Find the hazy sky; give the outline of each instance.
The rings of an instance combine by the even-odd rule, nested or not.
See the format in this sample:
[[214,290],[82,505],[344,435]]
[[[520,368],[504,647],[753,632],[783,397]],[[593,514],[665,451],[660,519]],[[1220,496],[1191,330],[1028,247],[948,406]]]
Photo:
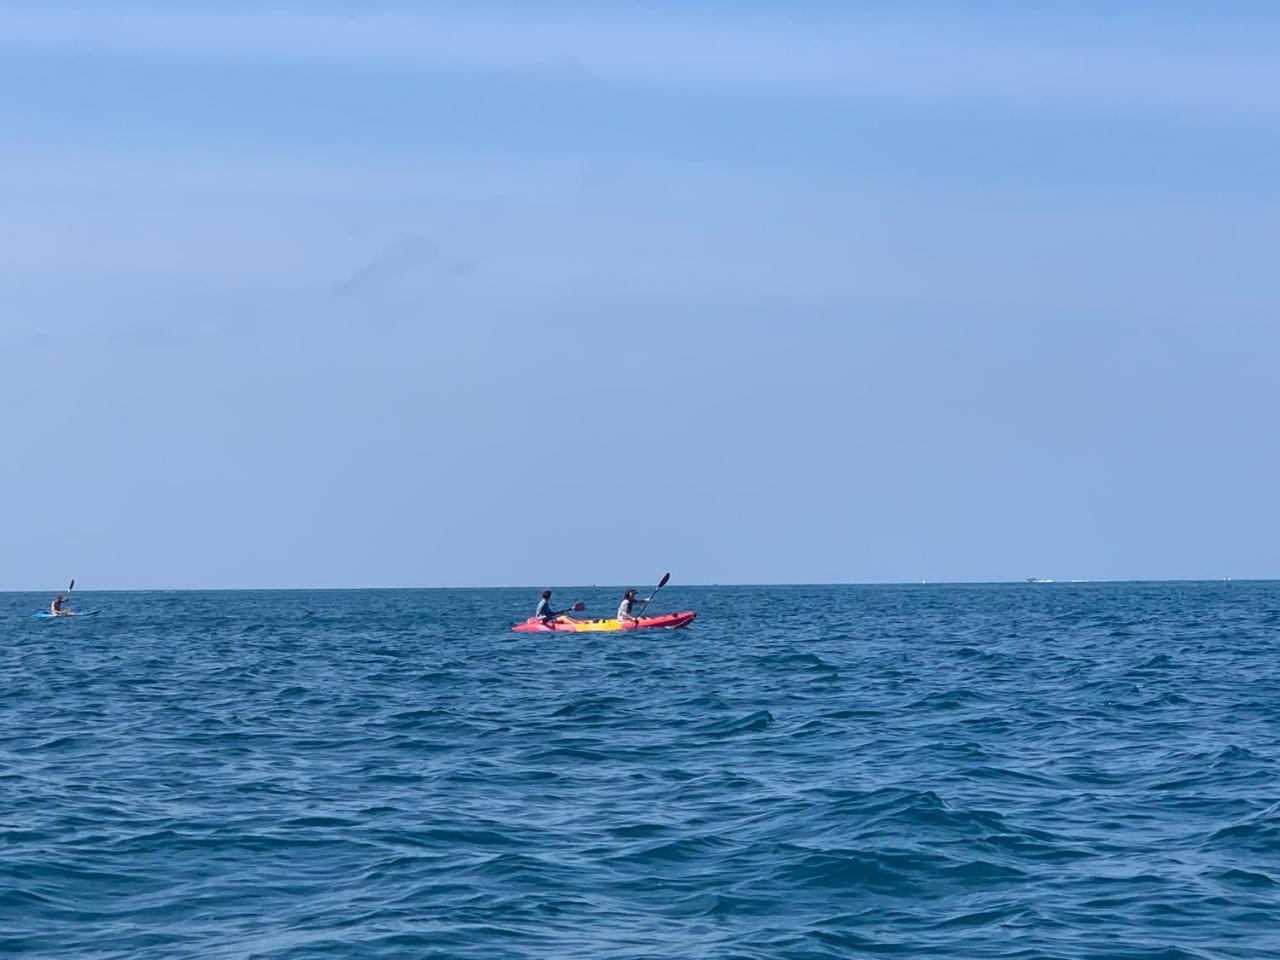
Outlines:
[[5,413],[0,588],[182,587],[645,583],[670,568],[681,583],[1280,576],[1280,267],[1280,12],[1273,3],[455,3],[285,2],[79,3],[33,0],[0,6],[0,402]]

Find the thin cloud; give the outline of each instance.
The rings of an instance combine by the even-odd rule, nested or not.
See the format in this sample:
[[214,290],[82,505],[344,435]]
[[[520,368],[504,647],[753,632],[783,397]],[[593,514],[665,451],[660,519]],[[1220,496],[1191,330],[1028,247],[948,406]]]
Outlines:
[[1199,30],[1175,17],[1152,24],[1115,16],[1105,22],[1081,24],[1090,15],[996,19],[905,9],[796,15],[756,10],[585,5],[577,12],[535,13],[525,8],[472,7],[429,10],[315,10],[117,7],[113,9],[27,6],[0,12],[0,45],[21,48],[142,53],[156,56],[333,62],[401,69],[469,72],[512,71],[614,83],[744,90],[775,90],[813,95],[945,103],[984,101],[1013,105],[1169,111],[1224,111],[1274,114],[1280,107],[1280,65],[1258,37],[1280,33],[1276,22],[1214,24],[1214,30]]
[[429,270],[439,258],[439,253],[434,244],[420,236],[406,236],[397,241],[368,263],[333,286],[334,296],[346,299],[380,294],[400,290],[420,284]]

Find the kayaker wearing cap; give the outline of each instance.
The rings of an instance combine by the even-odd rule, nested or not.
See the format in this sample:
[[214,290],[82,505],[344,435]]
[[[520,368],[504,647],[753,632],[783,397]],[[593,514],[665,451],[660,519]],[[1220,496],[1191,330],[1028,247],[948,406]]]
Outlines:
[[50,612],[53,616],[69,616],[73,612],[66,608],[66,599],[63,594],[58,594],[51,603]]
[[[639,619],[632,614],[632,607],[637,598],[637,591],[633,588],[626,591],[618,609],[617,617],[618,621],[629,622]],[[640,601],[647,604],[652,597]]]

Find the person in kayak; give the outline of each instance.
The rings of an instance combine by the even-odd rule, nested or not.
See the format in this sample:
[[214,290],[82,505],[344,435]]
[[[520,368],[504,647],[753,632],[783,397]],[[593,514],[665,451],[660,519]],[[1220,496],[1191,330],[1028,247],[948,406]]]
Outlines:
[[577,622],[574,618],[567,616],[569,610],[555,611],[551,609],[551,603],[552,591],[544,590],[535,612],[535,618],[548,625],[556,621],[570,623]]
[[66,607],[66,599],[63,594],[58,594],[51,603],[50,608],[50,613],[54,616],[67,616],[72,615],[72,611]]
[[[616,619],[625,622],[631,622],[639,619],[632,614],[633,605],[637,599],[637,593],[635,589],[631,588],[626,591],[622,600],[619,606]],[[653,598],[649,597],[640,602],[645,605]]]

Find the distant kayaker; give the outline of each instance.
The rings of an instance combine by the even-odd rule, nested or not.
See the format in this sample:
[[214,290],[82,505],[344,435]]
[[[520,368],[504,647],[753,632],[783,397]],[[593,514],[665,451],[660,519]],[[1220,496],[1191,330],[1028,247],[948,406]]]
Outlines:
[[[626,591],[618,609],[617,619],[624,622],[633,621],[637,619],[632,612],[632,608],[637,598],[637,591],[633,588]],[[642,603],[647,604],[652,597],[643,599]]]
[[73,614],[66,606],[66,599],[63,594],[58,594],[51,603],[50,610],[51,615],[56,616],[67,616]]

